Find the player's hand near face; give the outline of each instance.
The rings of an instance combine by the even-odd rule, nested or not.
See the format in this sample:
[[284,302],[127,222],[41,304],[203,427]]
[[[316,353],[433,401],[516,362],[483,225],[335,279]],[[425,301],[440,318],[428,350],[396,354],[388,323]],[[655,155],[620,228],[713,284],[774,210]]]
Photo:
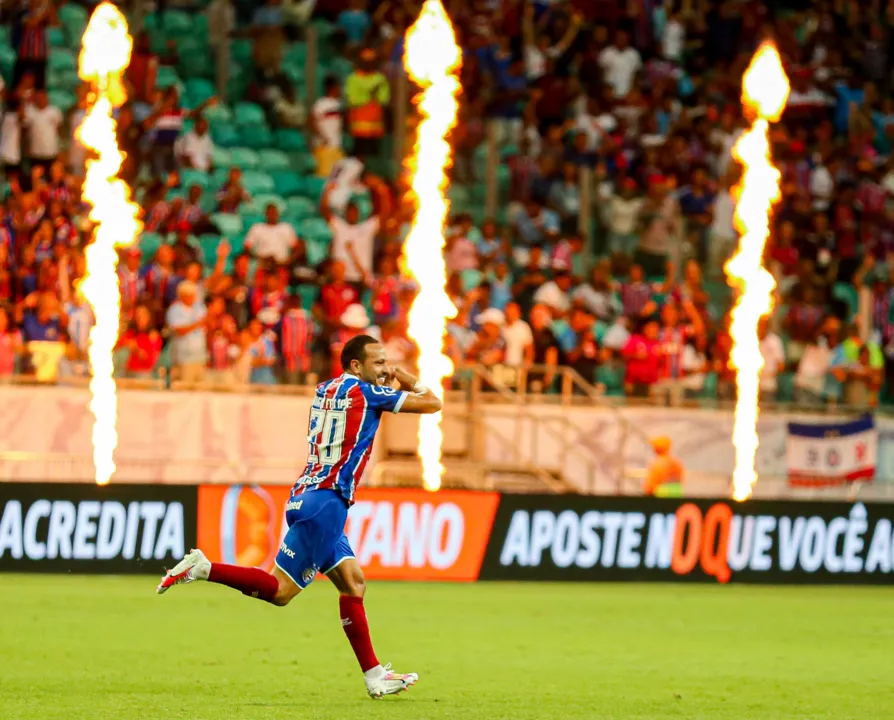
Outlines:
[[414,387],[418,382],[418,378],[409,373],[398,366],[393,365],[388,367],[388,374],[389,380],[398,382],[400,389],[409,392],[414,392]]
[[441,400],[429,389],[421,385],[417,378],[405,370],[397,366],[389,366],[388,371],[390,377],[398,382],[401,390],[410,393],[400,411],[404,413],[423,414],[434,413],[440,411],[442,407]]

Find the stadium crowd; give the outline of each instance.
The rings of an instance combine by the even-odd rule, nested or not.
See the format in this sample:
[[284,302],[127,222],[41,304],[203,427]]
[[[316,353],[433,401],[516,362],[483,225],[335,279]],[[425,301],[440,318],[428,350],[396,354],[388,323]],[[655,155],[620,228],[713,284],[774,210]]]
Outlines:
[[[761,328],[762,392],[767,400],[875,406],[894,370],[894,221],[894,109],[890,39],[894,4],[832,0],[786,7],[761,1],[447,0],[463,55],[460,119],[450,139],[455,152],[446,258],[457,315],[448,327],[448,351],[456,364],[481,363],[502,383],[555,391],[557,368],[568,365],[610,395],[679,401],[733,397],[727,290],[721,266],[736,244],[730,189],[739,177],[729,151],[746,126],[739,101],[742,72],[762,38],[777,42],[793,86],[785,117],[771,130],[774,155],[784,180],[766,257],[778,281],[777,311]],[[115,364],[121,377],[168,377],[186,383],[297,383],[339,372],[339,347],[361,331],[379,334],[392,362],[414,362],[405,319],[416,289],[400,272],[401,241],[413,216],[405,172],[393,172],[394,98],[405,31],[418,12],[418,0],[334,0],[252,3],[216,0],[204,11],[163,10],[146,17],[127,73],[130,101],[118,111],[118,141],[126,155],[122,171],[143,209],[144,230],[137,244],[121,250],[122,332]],[[91,225],[79,192],[87,157],[76,136],[89,97],[76,78],[76,52],[88,11],[74,2],[32,2],[13,4],[0,61],[4,79],[0,153],[7,184],[0,212],[0,377],[51,370],[59,380],[85,376],[91,312],[78,292]],[[493,218],[483,215],[489,126],[499,145],[500,209]],[[321,38],[315,102],[305,105],[305,34],[312,23]],[[213,48],[230,45],[231,74],[225,103],[214,94]],[[870,337],[855,322],[862,287],[872,291]],[[592,202],[594,232],[580,234],[578,219],[584,202]],[[215,28],[229,12],[237,22],[233,37],[221,37]],[[536,383],[518,371],[539,366]],[[669,260],[681,246],[679,268]],[[592,174],[587,196],[582,171]]]

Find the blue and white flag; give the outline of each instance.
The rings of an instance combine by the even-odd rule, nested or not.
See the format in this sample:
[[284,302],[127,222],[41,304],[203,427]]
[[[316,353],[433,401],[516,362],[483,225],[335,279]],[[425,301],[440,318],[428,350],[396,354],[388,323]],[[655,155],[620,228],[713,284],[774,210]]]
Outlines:
[[787,456],[789,484],[793,486],[833,486],[858,481],[871,481],[875,473],[878,436],[872,415],[867,415],[853,422],[816,424],[788,423]]

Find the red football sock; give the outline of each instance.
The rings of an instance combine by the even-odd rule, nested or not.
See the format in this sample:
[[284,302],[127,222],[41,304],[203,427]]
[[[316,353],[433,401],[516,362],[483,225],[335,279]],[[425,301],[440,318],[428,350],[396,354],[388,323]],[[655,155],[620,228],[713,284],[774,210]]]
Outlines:
[[340,615],[343,628],[363,672],[367,671],[379,665],[371,641],[368,624],[362,597],[340,595],[339,600]]
[[250,597],[261,599],[268,602],[272,602],[277,593],[279,584],[277,579],[271,574],[259,568],[252,568],[220,563],[212,563],[208,580],[214,583],[221,584],[237,590]]

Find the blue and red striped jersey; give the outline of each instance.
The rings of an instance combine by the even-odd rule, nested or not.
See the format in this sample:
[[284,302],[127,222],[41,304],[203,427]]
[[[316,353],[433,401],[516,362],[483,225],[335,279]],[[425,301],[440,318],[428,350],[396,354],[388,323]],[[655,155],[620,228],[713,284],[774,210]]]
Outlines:
[[309,449],[307,465],[293,488],[292,495],[322,489],[334,489],[350,504],[368,461],[381,416],[385,412],[399,413],[409,393],[386,387],[372,385],[347,372],[317,386],[310,413],[308,433]]

